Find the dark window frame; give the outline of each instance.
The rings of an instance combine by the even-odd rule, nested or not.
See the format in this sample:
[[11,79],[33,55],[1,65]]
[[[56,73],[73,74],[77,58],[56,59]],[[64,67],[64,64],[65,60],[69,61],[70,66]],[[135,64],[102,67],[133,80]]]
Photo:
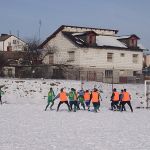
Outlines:
[[134,64],[138,64],[138,61],[139,57],[138,59],[139,55],[137,54],[133,54],[132,57],[132,61]]
[[113,70],[105,70],[105,77],[108,78],[112,78],[113,76]]
[[68,61],[68,62],[75,61],[75,51],[68,51],[68,56],[69,54]]
[[107,53],[107,62],[113,62],[114,53]]
[[121,57],[125,57],[125,53],[121,53],[120,55]]

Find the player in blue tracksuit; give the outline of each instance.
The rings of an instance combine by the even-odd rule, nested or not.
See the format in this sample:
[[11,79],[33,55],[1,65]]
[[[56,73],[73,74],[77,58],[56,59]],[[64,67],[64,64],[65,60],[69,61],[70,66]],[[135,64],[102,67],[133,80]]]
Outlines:
[[79,105],[81,104],[81,105],[85,111],[84,97],[84,90],[82,88],[79,92],[78,90],[78,109],[80,109]]

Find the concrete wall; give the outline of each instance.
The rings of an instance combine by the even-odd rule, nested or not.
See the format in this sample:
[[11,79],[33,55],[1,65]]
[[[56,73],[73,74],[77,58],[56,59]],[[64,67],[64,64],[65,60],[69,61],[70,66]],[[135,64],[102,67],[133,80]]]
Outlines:
[[[143,56],[142,52],[137,52],[122,50],[118,50],[100,49],[94,49],[88,48],[90,49],[83,48],[85,49],[80,49],[80,61],[77,62],[79,62],[81,67],[92,67],[90,66],[97,68],[103,68],[112,69],[114,67],[116,69],[125,69],[138,70],[142,70],[143,62]],[[113,53],[113,61],[111,62],[107,62],[107,53]],[[133,63],[133,60],[132,55],[134,54],[138,54],[139,58],[138,57],[138,62],[137,64]],[[124,53],[125,55],[124,57],[120,57],[121,53]]]
[[[107,69],[103,68],[99,68],[101,69],[97,68],[96,69],[94,68],[72,68],[68,69],[70,68],[64,70],[66,71],[63,71],[63,74],[65,78],[65,79],[80,80],[92,81],[96,81],[110,83],[136,83],[136,79],[137,77],[135,76],[133,76],[133,71],[129,70],[125,70],[125,74],[124,76],[120,75],[122,76],[119,75],[120,71],[121,70],[113,70],[113,76],[109,77],[106,77],[105,74],[105,70]],[[138,78],[141,79],[141,83],[143,79],[144,78],[139,78],[139,76]]]
[[[109,77],[106,77],[105,74],[105,68],[82,68],[70,66],[52,65],[41,65],[37,66],[24,66],[4,67],[3,70],[3,76],[8,77],[27,78],[41,78],[60,79],[79,80],[94,81],[110,83],[136,83],[136,77],[133,76],[133,71],[129,70],[125,70],[125,74],[128,76],[121,76],[119,74],[120,70],[113,70],[113,76]],[[143,78],[139,78],[140,83],[142,79]]]
[[15,67],[3,67],[3,70],[2,71],[4,76],[7,77],[15,77]]
[[24,78],[52,78],[53,74],[53,69],[57,68],[56,67],[56,66],[43,65],[39,66],[41,65],[37,66],[25,66],[21,65],[23,66],[16,66],[18,65],[12,67],[12,66],[3,67],[2,72],[2,76],[9,77]]

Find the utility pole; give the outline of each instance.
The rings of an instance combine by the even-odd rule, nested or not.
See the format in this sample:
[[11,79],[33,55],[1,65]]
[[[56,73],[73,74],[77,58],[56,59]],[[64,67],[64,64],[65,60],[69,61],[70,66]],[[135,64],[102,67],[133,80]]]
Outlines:
[[11,35],[11,30],[9,30],[9,35]]
[[19,39],[19,34],[20,34],[18,29],[17,32],[17,36]]
[[113,90],[114,86],[113,88],[114,80],[114,67],[113,65],[112,74],[112,92]]
[[81,79],[81,89],[83,89],[84,83],[83,79],[82,81]]
[[39,23],[39,45],[40,43],[41,38],[40,40],[41,37],[41,30],[42,22],[40,18]]
[[20,34],[18,29],[17,32],[17,51],[19,48],[19,35],[20,37],[19,33]]

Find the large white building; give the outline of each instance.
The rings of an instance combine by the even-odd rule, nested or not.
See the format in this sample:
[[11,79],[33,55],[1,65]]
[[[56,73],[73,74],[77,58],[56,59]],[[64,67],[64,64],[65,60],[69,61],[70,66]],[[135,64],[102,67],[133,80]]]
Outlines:
[[118,36],[117,34],[118,30],[95,28],[72,26],[63,25],[59,28],[42,43],[39,47],[45,50],[54,50],[50,53],[44,58],[43,63],[48,64],[61,64],[70,65],[74,67],[78,72],[72,70],[72,74],[76,75],[76,77],[78,73],[80,79],[104,81],[105,82],[114,82],[118,83],[120,81],[125,80],[132,80],[135,75],[142,73],[143,61],[143,51],[139,46],[138,48],[138,43],[139,37],[134,34],[129,36]]
[[0,51],[23,51],[26,46],[26,43],[24,41],[13,35],[3,34],[1,34],[0,39]]

